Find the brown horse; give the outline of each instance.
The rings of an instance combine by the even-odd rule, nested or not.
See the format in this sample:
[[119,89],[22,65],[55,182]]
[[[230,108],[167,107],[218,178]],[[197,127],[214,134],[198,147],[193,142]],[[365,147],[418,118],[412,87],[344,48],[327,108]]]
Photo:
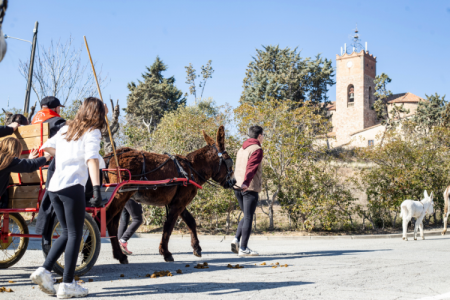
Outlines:
[[[181,186],[158,187],[155,191],[154,189],[125,192],[117,194],[113,200],[107,211],[107,228],[110,236],[117,236],[120,215],[127,201],[136,193],[135,200],[143,204],[169,207],[167,218],[164,224],[162,238],[159,248],[159,253],[164,256],[165,261],[173,261],[172,255],[168,249],[168,243],[175,224],[180,215],[190,231],[193,250],[194,255],[201,257],[201,249],[197,235],[195,220],[186,208],[197,194],[197,187],[190,184],[186,186]],[[203,136],[208,145],[184,156],[179,155],[175,156],[183,169],[200,185],[205,184],[207,180],[212,179],[224,188],[230,188],[234,186],[233,161],[225,150],[225,134],[224,127],[220,126],[217,132],[216,142],[203,131]],[[139,180],[143,172],[148,180],[160,180],[181,177],[177,169],[174,161],[170,160],[164,164],[169,156],[149,152],[134,150],[130,148],[122,148],[117,150],[120,167],[130,170],[134,180]],[[121,252],[117,237],[111,239],[114,257],[124,264],[128,263],[127,256]],[[111,172],[108,177],[110,182],[117,182],[117,172]],[[115,160],[111,158],[109,168],[116,168]],[[154,172],[147,173],[156,168],[163,166]],[[145,171],[143,171],[143,163],[145,159]],[[122,174],[123,179],[129,176]]]

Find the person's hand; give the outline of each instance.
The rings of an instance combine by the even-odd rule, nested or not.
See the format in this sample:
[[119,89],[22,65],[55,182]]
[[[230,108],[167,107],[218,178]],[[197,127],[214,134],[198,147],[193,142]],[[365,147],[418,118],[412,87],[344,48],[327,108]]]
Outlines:
[[44,156],[48,162],[52,157],[52,155],[50,153],[46,152],[44,152]]
[[7,126],[13,128],[15,132],[16,129],[17,131],[18,126],[19,128],[19,123],[15,122],[14,122],[9,125]]
[[91,207],[97,207],[97,208],[102,206],[102,198],[101,194],[100,187],[99,185],[95,185],[94,187],[93,185],[93,196],[89,201]]
[[248,186],[244,184],[241,185],[241,189],[244,193],[248,188]]
[[38,157],[39,157],[39,151],[36,149],[31,149],[29,154],[28,159],[34,159]]

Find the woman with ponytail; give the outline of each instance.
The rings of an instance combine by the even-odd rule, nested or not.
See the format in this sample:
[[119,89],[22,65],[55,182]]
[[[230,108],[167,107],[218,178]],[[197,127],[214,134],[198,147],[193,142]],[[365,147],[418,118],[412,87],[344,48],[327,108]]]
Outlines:
[[39,155],[38,150],[31,150],[28,159],[19,159],[22,151],[22,145],[19,140],[13,137],[7,137],[0,142],[0,195],[3,195],[0,199],[0,208],[7,208],[8,204],[8,193],[5,193],[9,184],[9,178],[11,173],[27,173],[35,171],[44,165],[51,157],[48,153],[43,157],[38,157]]
[[[62,233],[52,246],[42,267],[38,268],[30,277],[33,282],[38,285],[43,292],[51,295],[55,295],[59,298],[85,297],[89,290],[81,286],[74,280],[74,276],[83,230],[85,211],[85,188],[89,175],[93,186],[94,196],[91,200],[91,205],[97,207],[101,206],[100,179],[100,168],[104,168],[104,162],[99,153],[101,138],[101,131],[106,127],[106,120],[107,108],[98,98],[90,97],[84,101],[74,119],[67,122],[65,126],[60,129],[57,134],[44,143],[41,149],[56,157],[56,168],[48,187],[49,197],[62,228]],[[64,251],[65,265],[63,279],[56,294],[54,282],[50,271]]]

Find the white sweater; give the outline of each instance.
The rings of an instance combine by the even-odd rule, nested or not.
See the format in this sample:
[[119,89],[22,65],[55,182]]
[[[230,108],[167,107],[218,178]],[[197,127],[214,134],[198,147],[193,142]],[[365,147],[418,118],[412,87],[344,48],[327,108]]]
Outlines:
[[63,134],[67,132],[68,126],[66,125],[59,130],[57,134],[43,144],[41,148],[42,149],[50,147],[56,149],[55,155],[56,161],[55,171],[47,188],[51,192],[56,192],[65,188],[79,184],[85,186],[89,176],[87,162],[90,159],[99,159],[100,168],[105,168],[105,164],[103,159],[99,153],[101,138],[101,133],[99,129],[92,130],[85,133],[81,138],[76,141],[72,141],[68,142]]

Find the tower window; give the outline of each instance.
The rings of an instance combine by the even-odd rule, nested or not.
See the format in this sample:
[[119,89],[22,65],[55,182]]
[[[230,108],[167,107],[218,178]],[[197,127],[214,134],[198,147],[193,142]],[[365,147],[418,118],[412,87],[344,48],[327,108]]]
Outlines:
[[354,87],[351,83],[348,87],[348,106],[353,106],[354,104]]

